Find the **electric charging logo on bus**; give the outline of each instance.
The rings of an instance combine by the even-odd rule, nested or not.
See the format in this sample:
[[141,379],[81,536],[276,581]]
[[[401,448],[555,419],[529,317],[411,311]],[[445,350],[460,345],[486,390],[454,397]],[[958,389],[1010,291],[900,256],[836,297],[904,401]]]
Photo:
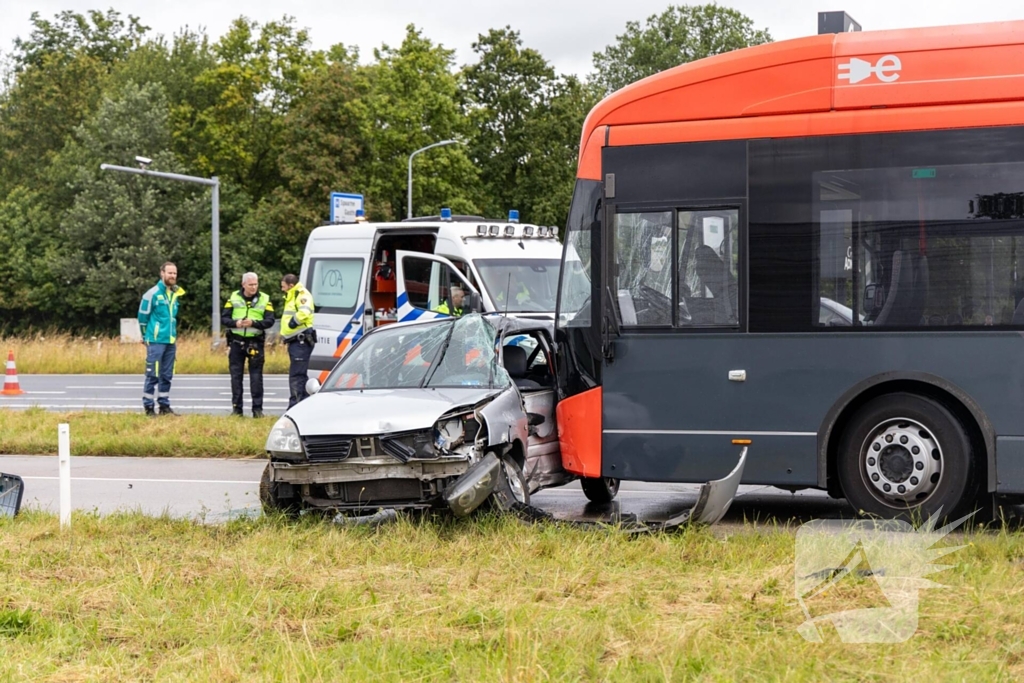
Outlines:
[[890,83],[899,79],[902,66],[899,56],[889,54],[879,58],[877,62],[873,65],[869,62],[859,58],[851,58],[849,62],[838,65],[839,70],[838,79],[847,80],[852,84],[857,84],[873,76],[883,83]]

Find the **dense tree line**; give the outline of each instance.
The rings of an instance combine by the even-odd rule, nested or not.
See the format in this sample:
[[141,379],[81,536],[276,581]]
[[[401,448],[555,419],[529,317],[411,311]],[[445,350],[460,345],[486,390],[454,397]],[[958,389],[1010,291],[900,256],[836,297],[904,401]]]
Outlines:
[[210,192],[199,186],[100,170],[100,163],[132,166],[136,155],[153,158],[151,169],[221,179],[222,289],[226,296],[244,270],[257,270],[270,293],[283,273],[298,270],[307,234],[327,219],[330,191],[362,192],[370,221],[405,217],[407,154],[434,141],[455,138],[465,143],[438,148],[416,158],[413,199],[417,214],[436,214],[442,205],[459,212],[498,216],[515,207],[528,222],[562,225],[571,198],[580,130],[588,110],[605,94],[634,80],[694,59],[771,39],[742,14],[716,5],[670,7],[644,24],[631,22],[615,44],[594,55],[595,72],[583,78],[559,73],[511,27],[488,30],[473,45],[473,62],[457,66],[453,53],[410,25],[400,46],[381,45],[367,64],[351,46],[312,50],[308,34],[289,17],[262,24],[241,17],[215,42],[203,32],[184,29],[171,37],[155,36],[138,18],[111,11],[63,12],[49,19],[33,14],[31,32],[0,57],[0,276],[0,329],[56,327],[75,331],[116,329],[117,318],[134,315],[140,294],[153,284],[162,261],[174,260],[189,296],[183,309],[186,326],[209,325],[210,259]]

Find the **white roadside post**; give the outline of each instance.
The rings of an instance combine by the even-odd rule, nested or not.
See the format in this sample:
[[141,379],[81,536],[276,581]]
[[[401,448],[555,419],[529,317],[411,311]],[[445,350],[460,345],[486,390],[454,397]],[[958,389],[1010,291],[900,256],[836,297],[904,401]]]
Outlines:
[[71,517],[71,489],[69,424],[61,422],[58,426],[58,453],[59,475],[59,505],[60,525],[61,529],[70,529]]

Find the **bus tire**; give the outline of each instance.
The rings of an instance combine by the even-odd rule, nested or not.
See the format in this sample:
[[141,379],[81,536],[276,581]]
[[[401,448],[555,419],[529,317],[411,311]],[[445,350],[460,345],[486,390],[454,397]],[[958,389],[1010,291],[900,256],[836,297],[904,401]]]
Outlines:
[[871,400],[856,412],[841,436],[837,462],[839,479],[844,495],[859,514],[878,518],[920,521],[940,512],[943,517],[958,518],[975,502],[978,488],[976,465],[970,439],[957,417],[942,404],[928,397],[911,393],[892,393]]
[[270,515],[275,514],[297,515],[299,511],[298,502],[293,498],[282,499],[277,494],[278,487],[271,479],[271,467],[269,462],[262,473],[259,488],[259,497],[264,514]]
[[607,477],[597,477],[591,478],[585,477],[581,479],[581,485],[584,493],[588,500],[594,503],[601,504],[610,503],[616,496],[618,492],[620,483],[618,479]]

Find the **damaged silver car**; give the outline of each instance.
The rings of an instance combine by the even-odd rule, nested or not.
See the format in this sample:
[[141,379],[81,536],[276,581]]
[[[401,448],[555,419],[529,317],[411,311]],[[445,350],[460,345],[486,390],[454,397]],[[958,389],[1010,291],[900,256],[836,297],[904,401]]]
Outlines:
[[259,489],[264,509],[291,511],[318,509],[358,515],[382,509],[425,509],[444,506],[463,517],[487,502],[502,509],[529,502],[530,494],[542,488],[561,485],[576,478],[562,468],[555,418],[555,378],[549,322],[473,314],[458,318],[445,318],[383,326],[364,336],[328,376],[322,386],[310,379],[310,397],[292,408],[273,426],[266,445],[270,460]]

